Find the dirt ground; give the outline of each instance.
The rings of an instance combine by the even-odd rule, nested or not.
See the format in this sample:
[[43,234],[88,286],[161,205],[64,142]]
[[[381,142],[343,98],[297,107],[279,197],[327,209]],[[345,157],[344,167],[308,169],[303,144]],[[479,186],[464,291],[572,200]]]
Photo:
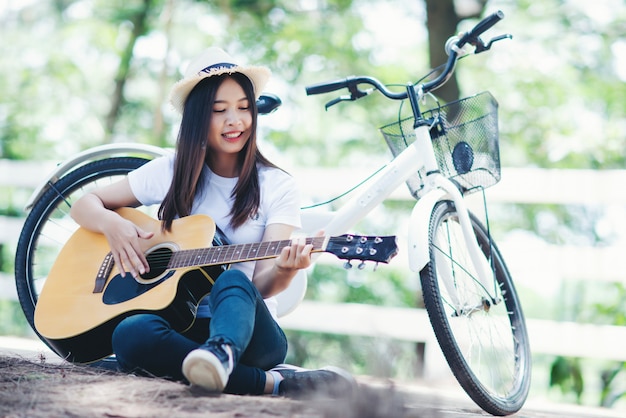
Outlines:
[[358,380],[359,389],[353,398],[336,400],[314,398],[306,400],[293,400],[281,397],[259,396],[211,395],[180,383],[155,378],[141,377],[89,367],[47,361],[43,354],[37,362],[20,357],[0,355],[0,417],[12,418],[25,417],[33,418],[42,417],[165,417],[169,418],[204,417],[208,416],[221,418],[242,417],[343,417],[416,417],[415,411],[409,412],[404,406],[403,394],[395,388],[391,382]]

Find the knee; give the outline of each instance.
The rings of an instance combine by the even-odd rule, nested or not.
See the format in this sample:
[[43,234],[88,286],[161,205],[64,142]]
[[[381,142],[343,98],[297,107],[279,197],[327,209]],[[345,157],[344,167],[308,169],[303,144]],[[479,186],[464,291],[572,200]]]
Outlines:
[[218,294],[223,291],[229,289],[239,288],[252,295],[254,295],[256,289],[250,279],[242,272],[238,270],[232,269],[226,271],[219,276],[212,288],[211,294]]

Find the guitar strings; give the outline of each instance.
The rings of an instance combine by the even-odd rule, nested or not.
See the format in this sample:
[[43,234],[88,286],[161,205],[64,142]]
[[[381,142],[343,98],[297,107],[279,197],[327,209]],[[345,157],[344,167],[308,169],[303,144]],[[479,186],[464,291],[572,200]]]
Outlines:
[[[250,261],[271,258],[278,256],[284,247],[292,244],[293,240],[283,240],[260,243],[239,244],[193,249],[188,249],[176,251],[173,250],[166,253],[155,251],[146,255],[151,267],[161,269],[187,267],[192,265],[203,266],[227,264],[237,261]],[[306,238],[305,243],[314,245],[314,250],[319,250],[326,237],[314,237],[312,238]],[[246,253],[247,249],[247,257],[241,257],[241,255]],[[172,259],[177,262],[170,266]],[[256,248],[258,249],[252,254],[250,252]],[[203,262],[197,263],[198,259]],[[271,248],[272,252],[268,253]]]

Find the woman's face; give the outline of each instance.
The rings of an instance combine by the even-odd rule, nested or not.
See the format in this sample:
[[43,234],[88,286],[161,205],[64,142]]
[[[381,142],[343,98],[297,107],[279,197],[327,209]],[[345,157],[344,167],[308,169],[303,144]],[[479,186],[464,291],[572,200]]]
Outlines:
[[219,159],[229,156],[232,157],[237,155],[242,149],[251,136],[252,114],[249,102],[243,89],[234,79],[229,77],[223,80],[216,93],[215,102],[213,106],[211,124],[209,131],[208,146],[212,154],[212,158]]

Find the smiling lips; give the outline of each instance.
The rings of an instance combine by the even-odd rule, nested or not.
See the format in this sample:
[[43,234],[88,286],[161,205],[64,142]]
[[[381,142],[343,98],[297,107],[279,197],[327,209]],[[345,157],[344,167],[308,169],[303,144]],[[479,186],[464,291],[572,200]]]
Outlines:
[[237,140],[242,136],[243,132],[242,131],[239,131],[235,132],[231,132],[223,133],[222,136],[225,140],[233,142]]

